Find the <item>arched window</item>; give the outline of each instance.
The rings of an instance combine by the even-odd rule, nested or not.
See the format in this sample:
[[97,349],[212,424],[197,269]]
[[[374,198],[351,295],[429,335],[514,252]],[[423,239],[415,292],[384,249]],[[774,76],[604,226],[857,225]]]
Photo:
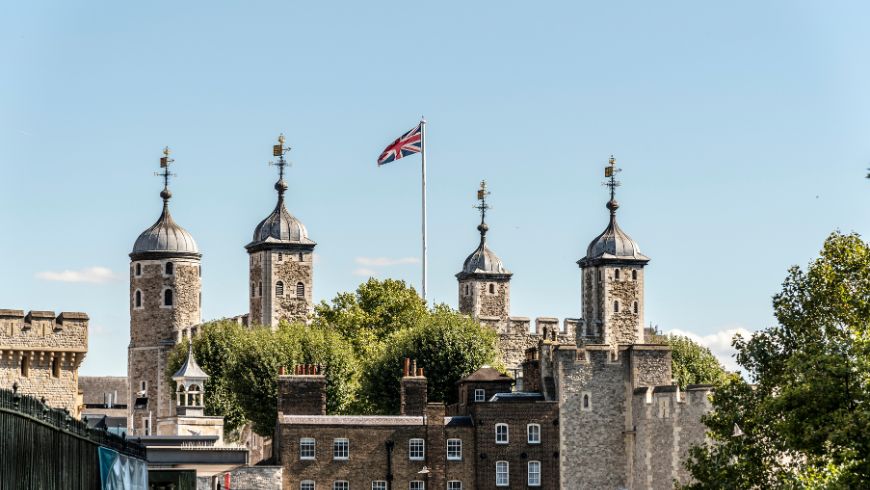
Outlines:
[[633,271],[632,272],[632,278],[633,280],[637,280],[637,271],[635,270]]
[[135,307],[139,308],[140,307],[142,306],[141,295],[141,291],[136,291],[135,294]]
[[259,282],[258,285],[258,296],[261,297],[262,297],[262,282]]
[[303,283],[299,281],[296,286],[296,296],[300,298],[303,298],[305,294],[305,287]]
[[167,262],[166,264],[165,271],[166,275],[172,275],[174,270],[174,267],[172,262]]
[[276,283],[276,296],[283,296],[284,294],[284,284],[281,280]]
[[638,302],[634,302],[633,307],[634,313],[637,314],[638,312]]
[[589,408],[589,395],[587,394],[583,396],[583,408],[585,409]]
[[167,306],[172,306],[173,304],[173,292],[171,289],[167,289],[164,293],[164,305]]
[[139,263],[137,263],[135,269],[135,274],[136,276],[140,276],[141,274],[141,264]]
[[253,282],[251,285],[251,297],[254,298],[256,290],[255,289],[256,286]]
[[620,271],[621,270],[617,269],[615,271],[615,279],[618,280],[620,279]]
[[619,311],[619,303],[618,301],[614,301],[614,312],[618,313]]
[[494,294],[495,292],[495,288],[494,284],[489,284],[489,292],[490,294]]

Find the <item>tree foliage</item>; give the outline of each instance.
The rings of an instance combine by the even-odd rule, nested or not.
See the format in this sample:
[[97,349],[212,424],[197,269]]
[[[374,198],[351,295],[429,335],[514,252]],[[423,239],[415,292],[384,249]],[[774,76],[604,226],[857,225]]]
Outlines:
[[716,384],[726,381],[725,369],[710,349],[699,344],[688,337],[670,334],[663,340],[671,347],[672,363],[672,376],[677,379],[680,389],[685,389],[688,385],[697,384]]
[[[730,383],[717,386],[713,401],[714,411],[703,419],[716,445],[693,447],[687,467],[698,482],[684,487],[691,489],[721,488],[738,489],[761,488],[870,488],[870,328],[870,247],[855,234],[845,235],[835,231],[826,241],[820,257],[808,265],[806,273],[796,266],[790,269],[782,290],[773,300],[778,326],[766,329],[747,339],[737,336],[732,343],[738,352],[737,360],[756,384],[752,386],[738,376],[731,376]],[[746,435],[732,437],[736,423]]]
[[428,381],[429,402],[454,403],[458,401],[456,382],[484,365],[489,365],[503,370],[497,346],[498,335],[494,330],[481,326],[473,320],[444,305],[439,305],[425,317],[421,325],[403,330],[399,330],[387,337],[377,355],[368,362],[362,381],[363,396],[371,413],[392,414],[398,413],[400,406],[400,379],[403,373],[404,358],[416,359],[418,368],[423,368]]
[[[277,407],[277,374],[281,366],[291,369],[297,364],[322,364],[327,381],[327,414],[398,414],[400,402],[400,379],[404,357],[416,359],[429,379],[429,401],[456,402],[456,381],[485,364],[500,368],[496,333],[442,304],[429,310],[413,289],[403,281],[369,279],[354,292],[338,294],[331,305],[324,302],[316,307],[317,315],[310,325],[281,323],[275,330],[260,326],[248,329],[227,319],[204,324],[192,344],[199,365],[212,377],[206,383],[206,414],[226,416],[225,425],[228,432],[250,422],[254,431],[263,436],[270,436],[274,430]],[[177,345],[166,372],[167,379],[178,370],[186,358],[188,343]]]

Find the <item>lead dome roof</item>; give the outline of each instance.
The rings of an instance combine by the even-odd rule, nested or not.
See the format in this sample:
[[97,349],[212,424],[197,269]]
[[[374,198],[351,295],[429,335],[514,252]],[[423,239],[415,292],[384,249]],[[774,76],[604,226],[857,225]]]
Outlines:
[[485,236],[486,232],[489,228],[485,223],[481,223],[477,228],[481,233],[481,239],[480,244],[476,250],[466,258],[461,272],[456,275],[459,276],[470,274],[492,274],[513,275],[503,265],[503,264],[496,254],[487,246]]
[[269,216],[258,224],[253,235],[253,241],[246,247],[251,247],[256,245],[273,243],[278,244],[300,244],[315,245],[316,243],[309,238],[307,230],[300,220],[291,214],[285,206],[284,193],[289,186],[281,179],[274,185],[279,194],[278,204]]
[[619,204],[615,199],[611,198],[611,200],[607,203],[607,207],[610,211],[610,222],[606,229],[599,235],[591,241],[587,248],[586,256],[579,260],[578,263],[599,259],[630,260],[649,261],[649,258],[640,253],[638,244],[625,233],[618,225],[615,217]]
[[156,223],[140,234],[135,243],[132,254],[155,252],[171,254],[175,253],[198,254],[198,247],[191,234],[176,223],[170,214],[168,202],[172,195],[166,187],[160,194],[164,201],[163,211]]

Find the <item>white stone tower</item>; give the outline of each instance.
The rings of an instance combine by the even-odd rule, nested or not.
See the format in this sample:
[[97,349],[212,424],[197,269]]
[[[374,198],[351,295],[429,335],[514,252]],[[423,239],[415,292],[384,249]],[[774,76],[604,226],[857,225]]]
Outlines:
[[162,214],[156,223],[141,234],[136,241],[131,255],[130,282],[130,331],[131,341],[128,348],[128,375],[129,395],[128,416],[132,416],[130,435],[156,434],[157,419],[174,415],[174,395],[165,380],[164,373],[169,356],[177,341],[191,332],[192,327],[201,323],[201,255],[193,238],[188,232],[175,223],[170,214],[168,202],[172,195],[168,188],[170,158],[168,147],[161,161],[165,187],[160,194],[164,201]]
[[621,185],[614,177],[620,170],[614,168],[615,160],[611,157],[604,176],[611,178],[605,184],[611,190],[611,198],[606,206],[610,211],[610,221],[606,230],[590,243],[585,256],[577,262],[582,271],[582,318],[578,324],[577,340],[589,344],[607,344],[612,345],[642,343],[644,338],[644,268],[650,259],[640,253],[637,243],[621,230],[616,221],[616,210],[620,207],[615,198],[615,188]]
[[501,261],[489,248],[486,243],[486,233],[489,228],[485,222],[486,211],[492,209],[486,202],[487,191],[485,181],[481,181],[481,188],[478,192],[479,205],[473,206],[481,212],[481,224],[477,227],[481,235],[480,243],[477,249],[465,260],[462,271],[456,275],[459,288],[459,310],[470,315],[475,318],[497,323],[501,329],[505,326],[510,315],[510,281],[513,274],[505,269]]
[[309,239],[306,227],[286,209],[284,197],[289,185],[283,180],[284,169],[289,163],[284,160],[284,153],[291,149],[283,147],[284,139],[283,134],[279,138],[279,145],[273,146],[273,155],[280,158],[275,164],[279,169],[279,180],[275,185],[278,195],[278,202],[272,213],[256,227],[252,242],[245,246],[249,254],[249,274],[248,294],[250,302],[249,323],[276,327],[281,320],[307,322],[313,312],[313,253],[316,243]]

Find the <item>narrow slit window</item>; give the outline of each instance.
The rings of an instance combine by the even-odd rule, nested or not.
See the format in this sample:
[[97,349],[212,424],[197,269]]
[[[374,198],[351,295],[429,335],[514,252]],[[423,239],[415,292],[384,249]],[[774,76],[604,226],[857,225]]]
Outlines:
[[615,279],[618,280],[620,279],[620,272],[617,268],[615,271]]
[[141,274],[141,264],[137,263],[135,268],[135,272],[136,276],[140,276]]
[[55,357],[53,360],[52,365],[52,376],[55,378],[60,378],[61,376],[61,361],[59,357]]
[[259,282],[258,285],[258,296],[262,297],[262,282]]
[[583,396],[583,408],[585,409],[589,408],[589,396],[588,394]]
[[282,252],[278,252],[278,262],[281,262],[283,259],[283,254]]
[[25,356],[23,356],[21,360],[20,372],[22,377],[29,377],[29,357]]
[[276,296],[284,296],[284,284],[281,280],[276,283]]
[[495,288],[494,284],[489,284],[489,292],[490,294],[494,294],[495,292]]
[[618,301],[614,301],[614,312],[618,313],[619,311],[619,303]]
[[300,298],[304,298],[305,294],[305,287],[303,283],[299,281],[296,286],[296,296]]
[[141,295],[141,291],[136,291],[135,296],[135,307],[139,308],[140,307],[142,306]]
[[634,313],[637,314],[638,312],[638,303],[636,302],[634,302],[633,307]]
[[173,292],[171,289],[167,289],[164,293],[164,305],[167,306],[172,306],[173,304]]
[[166,263],[165,271],[166,275],[172,275],[174,270],[174,266],[172,262],[167,262],[169,263]]
[[637,280],[637,271],[635,270],[636,271],[632,271],[632,278],[633,280]]
[[255,289],[256,287],[254,283],[252,283],[251,286],[251,297],[254,298],[256,290]]

